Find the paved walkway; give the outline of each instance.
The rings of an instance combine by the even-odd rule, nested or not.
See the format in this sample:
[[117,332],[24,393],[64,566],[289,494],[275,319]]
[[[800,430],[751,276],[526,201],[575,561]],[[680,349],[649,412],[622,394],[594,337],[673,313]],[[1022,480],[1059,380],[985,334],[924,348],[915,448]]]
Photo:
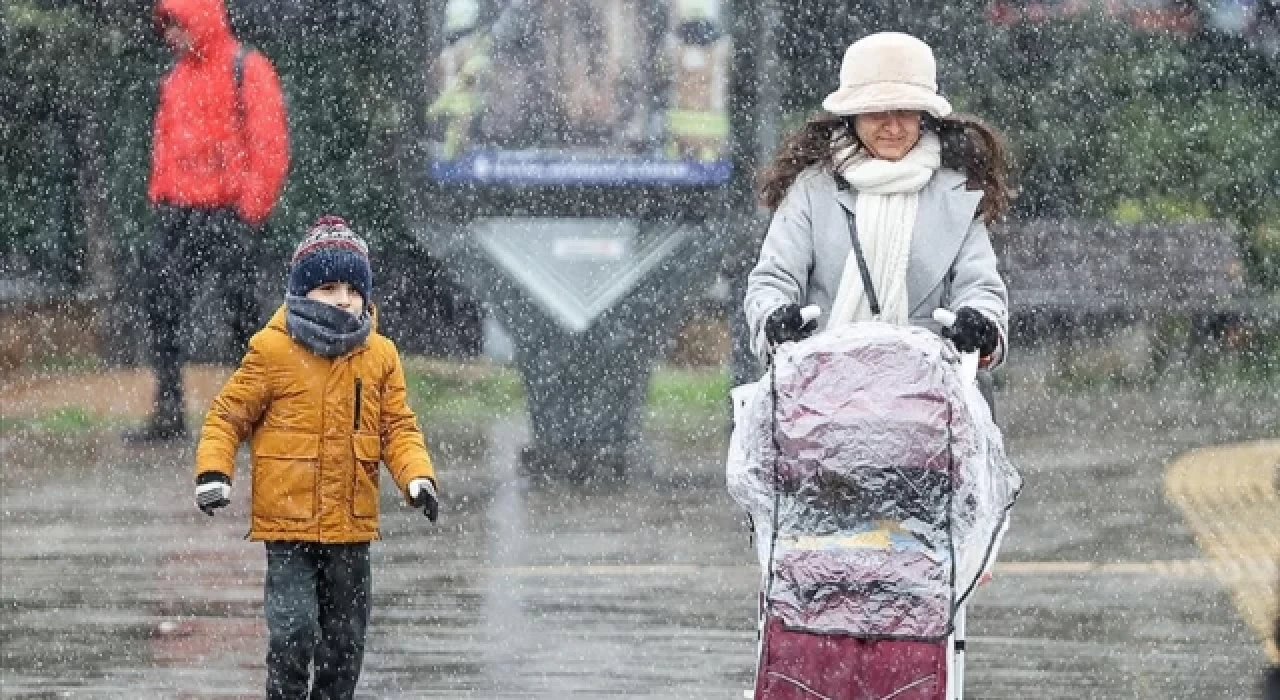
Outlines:
[[[739,698],[752,679],[755,578],[745,523],[722,487],[722,426],[708,426],[700,446],[652,435],[653,460],[626,483],[609,488],[534,487],[516,478],[513,464],[527,431],[520,418],[477,423],[439,423],[425,427],[443,477],[446,510],[435,529],[384,490],[384,540],[374,548],[375,606],[360,698],[565,697]],[[1266,539],[1252,536],[1278,531],[1267,522],[1267,464],[1274,480],[1276,440],[1254,442],[1280,424],[1280,411],[1270,394],[1187,390],[1063,393],[1027,382],[1001,391],[1009,450],[1027,480],[994,580],[976,599],[970,613],[969,698],[1251,698],[1266,657],[1259,633],[1268,613]],[[127,450],[108,432],[65,436],[12,429],[0,437],[0,695],[5,697],[200,698],[261,697],[264,630],[261,620],[262,550],[245,540],[246,495],[237,487],[230,511],[208,519],[191,507],[190,448]],[[49,396],[114,405],[147,388],[105,374],[40,388],[44,410],[58,403]],[[0,409],[12,417],[13,395],[0,390]]]

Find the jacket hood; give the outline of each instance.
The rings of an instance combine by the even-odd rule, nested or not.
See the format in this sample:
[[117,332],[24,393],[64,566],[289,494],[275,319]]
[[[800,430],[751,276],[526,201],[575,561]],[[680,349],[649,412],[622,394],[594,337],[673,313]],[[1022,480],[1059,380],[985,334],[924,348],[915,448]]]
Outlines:
[[194,52],[202,56],[211,54],[211,49],[219,44],[234,42],[223,0],[158,0],[154,13],[158,26],[166,19],[171,19],[191,34],[194,46]]

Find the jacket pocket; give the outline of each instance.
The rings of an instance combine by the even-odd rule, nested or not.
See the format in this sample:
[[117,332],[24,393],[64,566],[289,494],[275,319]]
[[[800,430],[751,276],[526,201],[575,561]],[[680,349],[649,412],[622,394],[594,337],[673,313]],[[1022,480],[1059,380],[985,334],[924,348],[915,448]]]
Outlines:
[[265,431],[253,436],[253,476],[252,511],[255,516],[305,520],[314,518],[316,514],[317,484],[320,449],[320,437],[312,434],[275,431]]
[[379,487],[379,468],[381,449],[380,435],[367,433],[356,433],[353,437],[353,449],[355,460],[352,506],[352,514],[356,517],[376,517],[378,513]]

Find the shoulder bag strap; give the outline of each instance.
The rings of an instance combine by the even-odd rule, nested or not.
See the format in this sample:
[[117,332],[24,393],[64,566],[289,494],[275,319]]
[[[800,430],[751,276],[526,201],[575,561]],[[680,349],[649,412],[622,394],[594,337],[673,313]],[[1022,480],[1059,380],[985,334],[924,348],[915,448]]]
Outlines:
[[[842,205],[840,205],[846,216],[853,249],[859,268],[861,278],[873,318],[879,319],[881,308],[874,287],[871,275],[858,236],[855,215]],[[836,175],[837,184],[840,190],[849,190],[849,184],[842,176]]]

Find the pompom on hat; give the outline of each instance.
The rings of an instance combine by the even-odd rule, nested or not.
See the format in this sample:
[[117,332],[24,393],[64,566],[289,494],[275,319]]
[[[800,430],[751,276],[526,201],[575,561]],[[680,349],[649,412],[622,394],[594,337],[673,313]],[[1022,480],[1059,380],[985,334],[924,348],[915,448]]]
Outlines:
[[848,115],[899,110],[919,110],[939,118],[949,115],[953,111],[950,103],[938,93],[935,59],[932,50],[925,42],[908,34],[893,32],[882,32],[867,36],[855,42],[846,50],[841,67],[839,88],[825,98],[822,105],[826,111],[839,115]]
[[372,286],[372,274],[367,243],[351,230],[343,218],[327,215],[319,218],[309,229],[305,237],[293,253],[287,287],[288,294],[295,296],[304,296],[313,289],[327,283],[346,282],[358,291],[368,304]]

